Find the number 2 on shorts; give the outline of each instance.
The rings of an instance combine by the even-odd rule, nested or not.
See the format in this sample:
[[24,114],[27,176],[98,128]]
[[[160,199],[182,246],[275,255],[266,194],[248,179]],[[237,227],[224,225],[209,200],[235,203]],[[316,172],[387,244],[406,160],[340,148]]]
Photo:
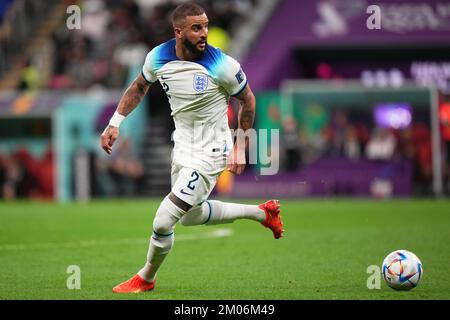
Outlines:
[[199,179],[199,174],[195,171],[194,170],[190,176],[194,178],[190,180],[187,186],[189,189],[194,190],[196,186],[192,185],[191,184],[195,182]]

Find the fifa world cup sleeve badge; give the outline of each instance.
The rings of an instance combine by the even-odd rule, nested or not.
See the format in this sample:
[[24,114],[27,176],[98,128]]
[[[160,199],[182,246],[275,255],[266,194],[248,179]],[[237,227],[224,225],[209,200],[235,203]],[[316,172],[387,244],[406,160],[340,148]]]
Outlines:
[[242,83],[242,82],[244,79],[242,67],[235,76],[239,84]]

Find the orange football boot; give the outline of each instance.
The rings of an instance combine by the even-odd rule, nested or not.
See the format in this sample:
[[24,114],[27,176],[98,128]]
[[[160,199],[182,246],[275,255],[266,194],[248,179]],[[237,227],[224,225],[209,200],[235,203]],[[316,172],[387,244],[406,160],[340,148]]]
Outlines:
[[156,279],[150,283],[143,279],[137,274],[130,279],[114,287],[112,290],[115,293],[136,293],[148,291],[153,290],[155,285]]
[[259,208],[265,211],[266,217],[265,221],[260,223],[267,228],[271,229],[273,233],[275,239],[281,238],[284,231],[283,228],[283,224],[281,220],[281,215],[279,215],[280,211],[280,207],[279,200],[270,200],[265,203],[259,205]]

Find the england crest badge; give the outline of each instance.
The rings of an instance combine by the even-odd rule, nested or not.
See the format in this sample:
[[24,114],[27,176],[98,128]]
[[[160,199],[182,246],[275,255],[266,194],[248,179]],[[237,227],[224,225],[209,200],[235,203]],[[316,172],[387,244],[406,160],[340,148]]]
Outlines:
[[194,79],[193,84],[194,88],[197,93],[201,93],[205,91],[207,89],[208,85],[208,76],[206,75],[197,73],[197,74],[194,75]]

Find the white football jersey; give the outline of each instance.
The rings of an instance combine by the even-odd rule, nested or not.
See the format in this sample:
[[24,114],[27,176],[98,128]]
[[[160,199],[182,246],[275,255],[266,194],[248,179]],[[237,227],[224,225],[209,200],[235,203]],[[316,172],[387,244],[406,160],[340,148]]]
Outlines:
[[203,56],[194,61],[182,61],[176,55],[175,45],[176,41],[173,39],[152,49],[147,55],[142,71],[143,77],[150,83],[159,80],[167,95],[171,108],[176,130],[173,135],[174,144],[173,163],[202,171],[208,174],[215,174],[220,172],[226,167],[226,157],[232,148],[231,132],[228,126],[227,112],[229,96],[239,95],[247,85],[247,78],[240,65],[236,60],[223,53],[220,49],[207,45]]

